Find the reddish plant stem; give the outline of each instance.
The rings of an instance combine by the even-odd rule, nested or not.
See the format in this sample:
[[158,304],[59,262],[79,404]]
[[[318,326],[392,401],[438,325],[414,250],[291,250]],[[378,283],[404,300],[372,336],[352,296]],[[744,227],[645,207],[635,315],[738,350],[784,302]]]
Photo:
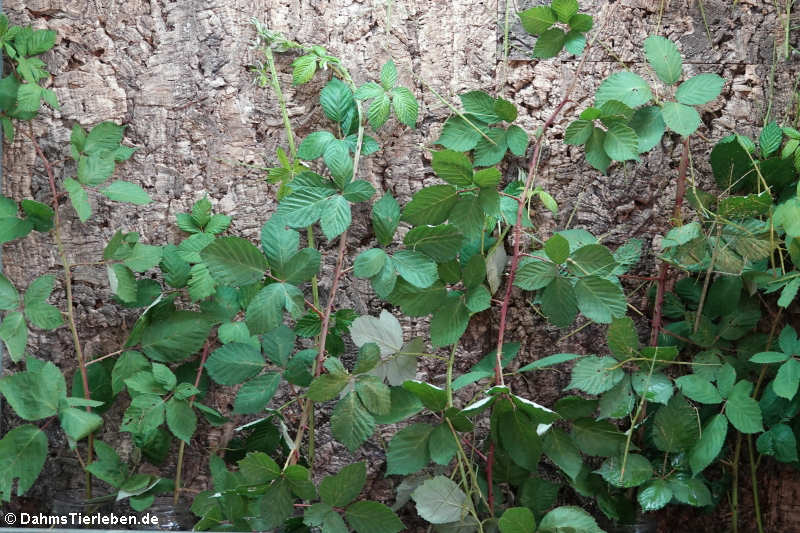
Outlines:
[[325,359],[325,348],[328,331],[336,294],[342,273],[346,246],[347,235],[348,231],[346,229],[340,236],[336,266],[331,290],[322,321],[320,336],[320,343],[319,350],[315,364],[315,376],[319,376]]
[[513,230],[513,251],[502,305],[500,311],[500,317],[495,367],[495,383],[500,386],[504,384],[502,372],[502,350],[507,319],[508,310],[510,303],[514,280],[521,256],[523,214],[526,207],[527,199],[535,178],[542,146],[547,129],[553,124],[566,104],[570,101],[570,97],[576,86],[578,78],[583,69],[592,43],[588,43],[580,63],[575,73],[573,81],[567,90],[563,98],[543,125],[534,147],[534,152],[529,164],[527,177],[519,202],[515,224]]
[[465,436],[462,440],[462,444],[463,443],[469,447],[479,458],[485,462],[489,461],[488,460],[487,456],[480,452],[474,444],[466,437]]
[[492,442],[489,447],[486,471],[487,475],[487,502],[490,514],[493,515],[494,513],[493,475],[493,465],[495,444]]
[[[669,266],[666,262],[662,262],[657,279],[658,286],[653,311],[653,318],[651,326],[650,346],[657,346],[658,334],[661,329],[663,303]],[[683,151],[679,166],[675,202],[673,213],[673,223],[677,226],[682,225],[682,209],[686,188],[686,179],[688,167],[689,139],[688,137],[683,140]]]

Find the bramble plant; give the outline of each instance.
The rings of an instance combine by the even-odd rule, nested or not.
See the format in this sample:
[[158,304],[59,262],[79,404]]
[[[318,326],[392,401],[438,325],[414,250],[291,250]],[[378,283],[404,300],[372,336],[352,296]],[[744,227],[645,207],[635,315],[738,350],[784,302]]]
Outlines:
[[[405,205],[363,177],[361,160],[380,151],[377,130],[415,128],[421,107],[392,59],[385,61],[373,80],[357,86],[344,61],[320,46],[295,42],[253,20],[265,62],[252,67],[257,83],[272,90],[280,107],[286,139],[265,176],[276,188],[277,208],[262,225],[259,245],[227,233],[233,221],[204,195],[174,221],[185,237],[171,245],[146,244],[139,234],[119,229],[110,239],[101,257],[116,304],[141,311],[121,350],[88,361],[83,355],[73,312],[70,260],[60,235],[59,198],[67,195],[81,222],[91,218],[90,193],[137,205],[151,200],[136,184],[116,181],[100,189],[135,149],[122,145],[124,128],[106,121],[89,130],[73,127],[69,146],[78,174],[57,184],[54,169],[35,139],[31,139],[50,181],[51,204],[1,198],[0,236],[5,243],[35,231],[52,233],[63,267],[66,313],[47,302],[57,278],[40,276],[20,295],[8,279],[0,275],[1,336],[14,362],[25,360],[26,368],[0,379],[0,391],[20,418],[44,425],[23,424],[0,439],[0,455],[15,457],[0,468],[0,499],[10,500],[15,479],[19,496],[33,486],[48,453],[44,427],[57,417],[73,449],[86,438],[84,471],[109,485],[104,491],[142,511],[161,493],[183,494],[183,453],[203,424],[222,425],[229,418],[203,402],[211,387],[236,387],[231,415],[252,415],[223,450],[209,453],[212,486],[192,499],[198,530],[267,530],[393,532],[406,528],[396,511],[412,500],[418,515],[437,531],[602,532],[594,517],[578,506],[555,506],[560,487],[572,487],[575,501],[590,498],[607,518],[623,524],[670,504],[713,507],[730,491],[732,530],[738,530],[738,471],[743,440],[747,440],[757,528],[763,532],[757,487],[758,454],[796,464],[800,341],[781,313],[797,298],[800,254],[800,132],[770,121],[756,142],[738,133],[717,141],[709,160],[719,192],[702,191],[695,181],[688,139],[702,124],[697,108],[718,97],[725,81],[715,74],[698,74],[669,91],[683,76],[678,46],[660,35],[646,38],[643,55],[665,88],[657,89],[633,72],[614,73],[599,85],[593,104],[566,128],[564,143],[584,147],[587,162],[604,174],[614,161],[636,161],[672,132],[683,137],[671,230],[661,239],[657,277],[628,274],[641,257],[643,242],[633,238],[613,250],[585,229],[561,229],[546,237],[535,224],[538,209],[559,213],[555,199],[536,182],[546,137],[575,90],[574,82],[534,136],[519,125],[517,104],[477,89],[459,95],[460,108],[438,95],[451,111],[431,152],[431,168],[440,182],[420,188]],[[520,342],[505,337],[513,287],[527,291],[533,311],[561,329],[582,318],[606,326],[607,353],[585,355],[561,353],[522,362]],[[332,437],[356,452],[382,425],[403,423],[386,444],[386,475],[402,476],[394,507],[360,497],[372,466],[359,461],[320,479],[315,438],[320,420],[328,420]],[[599,32],[574,0],[556,0],[518,13],[525,29],[538,37],[532,55],[543,60],[565,52],[582,57],[573,78],[577,80]],[[3,128],[9,130],[33,92],[55,107],[54,97],[38,84],[47,74],[31,57],[54,46],[54,33],[11,28],[1,38],[16,70],[0,82]],[[274,55],[294,52],[292,83],[298,86],[325,75],[318,102],[329,124],[296,142]],[[64,325],[66,314],[79,364],[70,390],[56,365],[26,355],[28,326],[48,330]],[[458,345],[474,316],[493,309],[499,317],[495,347],[462,375],[454,375]],[[514,390],[518,378],[570,362],[569,392],[549,408]],[[336,306],[344,276],[364,279],[385,306],[378,317]],[[108,443],[93,439],[111,405],[129,399],[120,421],[106,421],[130,437],[136,451],[123,459]],[[351,257],[354,205],[371,201],[371,247]],[[634,293],[651,282],[650,342],[644,343],[628,310]],[[176,441],[178,449],[174,480],[143,472],[142,461],[162,466]],[[407,338],[395,309],[406,317],[430,319],[429,337]],[[425,382],[416,379],[418,358],[442,360],[445,377]],[[505,179],[503,161],[531,152],[527,173]],[[564,475],[543,476],[542,456]],[[684,223],[683,198],[695,209],[694,222]],[[328,276],[324,297],[320,293],[320,276]],[[646,282],[631,292],[627,279]],[[348,354],[348,335],[358,354]]]

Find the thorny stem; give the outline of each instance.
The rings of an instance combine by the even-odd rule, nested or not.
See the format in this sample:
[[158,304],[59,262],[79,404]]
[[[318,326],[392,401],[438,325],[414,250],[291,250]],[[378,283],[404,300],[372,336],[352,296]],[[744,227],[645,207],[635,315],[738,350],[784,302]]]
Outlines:
[[[179,501],[179,496],[181,489],[181,483],[182,467],[185,445],[185,441],[180,440],[174,488],[173,505],[177,506]],[[194,386],[197,389],[199,385],[203,370],[210,348],[210,344],[208,340],[206,340],[203,350],[200,363],[197,370]],[[191,407],[195,399],[195,395],[192,395],[189,399],[189,406]]]
[[[31,125],[31,131],[28,136],[31,140],[37,154],[42,159],[48,178],[51,191],[53,198],[52,202],[54,213],[54,220],[53,233],[59,256],[61,260],[65,278],[65,288],[67,304],[67,316],[82,380],[84,396],[87,400],[91,399],[85,362],[77,330],[73,307],[71,267],[66,254],[60,231],[60,221],[58,195],[53,168],[34,136]],[[89,433],[87,444],[87,455],[86,464],[92,463],[93,447],[93,434]],[[92,498],[91,475],[87,470],[86,475],[86,498]],[[91,412],[91,407],[86,405],[87,412]]]
[[496,354],[495,375],[496,384],[501,386],[504,384],[502,372],[502,349],[509,305],[517,268],[521,258],[522,230],[523,213],[525,209],[525,200],[531,190],[535,178],[542,146],[546,131],[555,121],[566,104],[570,101],[570,97],[576,86],[594,40],[587,45],[573,79],[563,98],[541,128],[541,132],[536,141],[533,155],[530,161],[526,182],[520,197],[515,224],[513,230],[514,239],[513,250],[503,302],[500,311],[500,319]]
[[754,458],[752,436],[747,434],[748,453],[749,458],[753,497],[754,512],[758,529],[758,533],[764,533],[762,519],[760,509],[758,491],[757,466]]
[[[662,262],[657,280],[657,291],[654,304],[653,317],[651,327],[650,346],[657,346],[658,334],[661,328],[663,302],[667,279],[668,269],[668,263]],[[687,137],[683,143],[683,151],[679,166],[678,179],[676,186],[676,194],[673,215],[673,220],[676,226],[682,225],[682,207],[685,194],[689,152],[689,138]]]
[[[341,276],[344,272],[343,266],[348,234],[348,230],[346,229],[340,236],[336,265],[330,293],[322,321],[321,330],[319,336],[319,350],[313,366],[314,377],[318,377],[321,373],[325,357],[325,347],[332,313]],[[295,464],[299,458],[299,449],[305,432],[307,428],[311,430],[309,437],[309,467],[313,470],[314,443],[313,426],[313,402],[306,397],[297,434],[293,446],[283,468],[291,464]],[[356,105],[359,122],[356,147],[353,162],[353,179],[357,178],[364,134],[364,117],[361,103],[357,101]],[[332,67],[351,87],[354,92],[356,87],[348,71],[343,67],[332,65]]]
[[493,482],[493,466],[495,443],[491,442],[489,447],[487,465],[486,469],[487,479],[487,492],[488,506],[491,513],[493,514],[494,505]]

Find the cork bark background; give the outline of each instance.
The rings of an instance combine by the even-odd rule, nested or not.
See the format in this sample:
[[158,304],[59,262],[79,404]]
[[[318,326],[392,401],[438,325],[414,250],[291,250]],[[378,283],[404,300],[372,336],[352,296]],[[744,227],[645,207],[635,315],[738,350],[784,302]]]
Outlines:
[[[63,208],[63,230],[73,263],[94,262],[115,230],[138,231],[144,243],[161,244],[181,239],[173,218],[207,193],[218,211],[235,217],[229,232],[256,240],[261,226],[275,207],[274,188],[265,182],[263,172],[237,163],[272,167],[276,147],[287,145],[274,93],[256,86],[248,67],[262,58],[252,44],[256,35],[248,19],[255,17],[294,40],[322,45],[343,60],[358,84],[375,78],[384,61],[392,57],[400,70],[400,83],[412,89],[421,103],[419,127],[412,131],[393,121],[377,135],[383,151],[362,161],[361,175],[379,190],[390,191],[402,203],[433,178],[429,149],[450,111],[419,82],[420,78],[448,99],[474,88],[503,95],[520,106],[519,122],[531,134],[548,117],[572,82],[578,61],[571,56],[545,61],[528,60],[530,42],[518,24],[512,25],[510,61],[501,61],[505,2],[486,0],[6,0],[4,7],[12,22],[50,28],[59,33],[55,50],[45,56],[62,109],[34,120],[33,133],[53,162],[67,157],[70,127],[77,122],[86,127],[108,119],[126,125],[126,143],[140,148],[129,162],[119,166],[116,176],[143,186],[155,201],[146,207],[121,207],[98,195],[90,198],[96,215],[83,225],[69,208]],[[783,39],[781,14],[771,0],[706,0],[701,3],[671,0],[582,0],[582,10],[593,15],[601,35],[578,82],[574,96],[549,134],[539,183],[560,202],[559,216],[541,215],[536,220],[541,237],[568,226],[588,229],[613,248],[634,236],[644,242],[644,254],[636,272],[651,275],[658,239],[669,227],[680,148],[679,137],[670,134],[638,163],[616,166],[604,177],[585,163],[581,151],[560,142],[564,127],[590,102],[583,102],[607,75],[626,66],[648,75],[640,48],[646,36],[657,32],[677,42],[684,57],[684,76],[713,71],[727,80],[721,97],[702,108],[703,124],[691,143],[697,181],[712,184],[706,156],[715,141],[735,130],[753,136],[760,128],[768,111],[778,121],[792,120],[798,111],[793,89],[798,76],[798,59],[773,62],[774,46]],[[118,351],[135,316],[112,304],[103,267],[77,267],[75,297],[81,336],[89,357]],[[544,323],[517,294],[506,339],[521,341],[520,365],[555,352],[594,353],[602,349],[603,329],[590,326],[573,335]],[[395,480],[383,478],[382,445],[396,430],[383,428],[355,455],[329,437],[325,413],[320,419],[318,461],[322,473],[367,456],[372,468],[368,490],[372,497],[391,502]],[[3,150],[3,195],[51,202],[44,169],[23,134]],[[44,272],[61,273],[49,236],[36,235],[3,248],[6,275],[22,288]],[[300,139],[325,122],[315,97],[327,79],[319,74],[308,86],[291,87],[291,55],[278,55],[278,65],[296,134]],[[205,489],[207,454],[230,439],[233,423],[219,430],[202,426],[188,450],[185,477],[193,489]],[[498,323],[493,310],[475,317],[458,350],[457,371],[464,371],[491,348]],[[43,499],[71,483],[74,469],[68,450],[57,450],[58,435],[51,432],[52,456],[31,497]],[[71,372],[75,361],[67,327],[48,334],[33,333],[28,351]],[[800,491],[792,476],[782,476],[767,497],[769,531],[796,531],[800,526],[800,511],[777,511],[781,490]],[[551,372],[514,386],[542,404],[551,405],[567,382],[565,373]],[[337,304],[375,315],[381,308],[365,280],[348,280]],[[374,243],[366,206],[355,209],[348,254],[352,257]],[[323,240],[323,298],[334,259],[333,247]],[[104,425],[102,438],[127,449],[115,421]],[[233,392],[216,390],[210,403],[229,413]],[[439,380],[442,368],[420,364],[420,378]],[[426,324],[406,321],[408,336],[428,334]],[[527,163],[520,158],[504,165],[509,180]],[[632,303],[646,311],[647,303],[641,290]],[[59,178],[73,176],[75,169],[67,163]],[[15,422],[4,406],[4,428]],[[510,15],[529,5],[518,0]],[[169,465],[160,473],[171,476]]]

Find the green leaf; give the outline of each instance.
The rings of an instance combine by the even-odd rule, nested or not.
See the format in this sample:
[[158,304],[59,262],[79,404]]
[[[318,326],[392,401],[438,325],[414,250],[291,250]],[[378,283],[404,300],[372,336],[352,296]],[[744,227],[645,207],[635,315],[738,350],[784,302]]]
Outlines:
[[759,453],[773,456],[779,461],[786,463],[798,462],[797,443],[795,435],[791,427],[785,424],[777,424],[758,437],[757,442],[757,448]]
[[624,360],[632,356],[638,352],[640,346],[638,336],[632,319],[628,317],[621,317],[613,320],[610,325],[607,332],[607,341],[610,351],[620,360]]
[[[725,80],[716,74],[710,73],[701,73],[683,82],[678,88],[675,95],[677,101],[686,105],[703,105],[713,100],[719,95],[724,84]],[[667,124],[669,127],[669,120]]]
[[432,259],[421,253],[411,250],[398,250],[392,257],[392,262],[399,274],[407,281],[413,285],[420,288],[425,288],[430,286],[435,282],[438,277],[438,271],[435,263]]
[[447,405],[447,394],[445,390],[439,387],[423,382],[414,380],[410,380],[403,383],[403,388],[416,396],[422,403],[426,407],[432,411],[437,412],[442,411]]
[[542,448],[545,455],[572,479],[576,478],[580,472],[582,467],[582,458],[580,452],[571,437],[558,428],[552,427],[544,435],[542,441]]
[[749,434],[756,433],[764,431],[762,423],[762,414],[758,402],[750,396],[753,388],[753,384],[747,380],[742,380],[735,384],[729,395],[725,409],[725,413],[729,421],[739,432]]
[[435,427],[429,438],[428,445],[430,455],[432,460],[437,464],[447,466],[458,451],[458,444],[448,424],[442,423]]
[[119,431],[129,432],[135,435],[145,435],[153,431],[164,422],[165,417],[164,410],[164,401],[159,395],[146,394],[142,394],[134,397],[130,405],[123,415],[122,424]]
[[88,200],[88,196],[85,190],[78,182],[70,178],[65,178],[63,182],[64,189],[69,193],[70,201],[78,216],[81,222],[85,222],[91,215],[92,211]]
[[576,443],[583,453],[592,456],[597,456],[608,457],[615,456],[622,451],[625,444],[626,439],[625,435],[618,430],[617,427],[606,421],[596,421],[590,418],[581,418],[574,421],[572,435]]
[[128,303],[135,302],[137,297],[137,287],[135,275],[128,267],[122,264],[117,263],[108,265],[106,267],[111,292],[121,300]]
[[335,195],[328,200],[324,205],[321,215],[321,225],[323,232],[330,241],[342,233],[350,226],[351,220],[351,211],[350,204],[342,195]]
[[315,402],[320,402],[334,399],[345,387],[349,382],[350,376],[345,373],[326,373],[315,378],[311,384],[307,392],[308,398]]
[[630,127],[620,122],[615,121],[609,125],[603,142],[603,147],[606,153],[611,159],[619,161],[632,160],[638,160],[638,156],[639,140],[634,130]]
[[565,389],[577,389],[590,394],[599,394],[611,389],[622,380],[625,374],[621,367],[617,367],[617,362],[614,358],[606,356],[602,357],[592,356],[588,356],[579,360],[573,368],[570,384]]
[[672,490],[667,481],[660,479],[654,479],[642,486],[638,493],[637,499],[639,503],[644,511],[653,511],[663,508],[672,498]]
[[96,454],[96,459],[87,466],[87,471],[116,488],[120,487],[128,476],[128,468],[121,460],[113,448],[101,441],[95,439],[94,446],[94,450]]
[[[645,396],[648,401],[666,405],[673,395],[673,387],[671,379],[661,373],[656,372],[651,375],[646,371],[642,370],[634,373],[632,377],[632,384],[635,392],[640,396]],[[672,347],[673,353],[671,357],[665,355],[657,356],[669,348],[642,348],[642,355],[646,357],[653,357],[655,353],[655,358],[671,360],[677,355],[677,351]],[[651,350],[656,350],[652,354]]]
[[520,264],[513,284],[525,290],[536,290],[541,289],[549,285],[558,275],[558,267],[553,263],[531,258],[524,258]]
[[231,285],[236,286],[247,285],[262,279],[268,266],[266,259],[259,249],[245,239],[238,237],[222,237],[215,240],[203,249],[200,254],[210,273],[218,282],[224,285]]
[[386,121],[389,116],[391,108],[390,99],[388,95],[384,93],[373,100],[368,109],[367,116],[370,126],[375,130],[379,129]]
[[[36,231],[43,232],[48,232],[53,227],[54,223],[53,219],[54,215],[54,210],[48,205],[28,199],[23,199],[20,205]],[[12,216],[16,214],[16,208],[9,214]]]
[[116,361],[111,373],[111,384],[113,395],[116,396],[125,386],[125,380],[142,371],[150,368],[150,364],[142,354],[136,351],[125,351]]
[[387,261],[388,257],[382,249],[374,248],[365,251],[358,255],[354,262],[354,276],[361,278],[370,278],[380,273]]
[[208,374],[216,383],[230,386],[239,384],[256,375],[264,368],[265,362],[260,350],[249,344],[236,342],[232,342],[219,347],[211,353],[206,362],[205,367]]
[[20,311],[8,312],[0,325],[0,337],[4,342],[13,362],[17,362],[22,358],[27,343],[28,333],[28,329],[23,315]]
[[724,415],[720,414],[716,414],[704,425],[699,439],[689,454],[689,462],[692,472],[695,476],[701,472],[715,460],[719,454],[724,444],[727,435],[728,427],[728,422]]
[[147,356],[153,360],[167,363],[178,362],[199,351],[207,339],[211,326],[201,313],[185,311],[177,311],[164,318],[151,322],[143,332],[141,340],[141,349]]
[[539,526],[538,533],[603,533],[603,530],[598,527],[596,521],[585,511],[579,507],[569,506],[561,506],[552,510],[545,515],[540,522]]
[[414,128],[417,122],[419,105],[416,99],[411,91],[404,87],[397,87],[392,90],[392,105],[396,116],[399,121],[409,127]]
[[800,379],[800,361],[790,357],[784,364],[779,367],[777,374],[773,382],[773,390],[779,396],[792,401],[797,392]]
[[[17,416],[25,420],[38,420],[57,414],[62,399],[66,398],[66,385],[63,377],[57,367],[50,362],[44,363],[34,359],[28,359],[28,370],[24,372],[18,372],[0,379],[0,391],[13,409]],[[34,363],[39,363],[35,368]]]
[[371,413],[375,415],[385,415],[389,413],[391,406],[391,393],[389,387],[383,383],[383,379],[375,376],[362,376],[356,381],[355,388],[356,392],[362,404]]
[[568,23],[573,16],[577,13],[579,8],[577,0],[553,0],[551,4],[552,9],[557,15],[560,22],[564,23]]
[[598,420],[608,418],[620,419],[625,417],[631,413],[635,405],[635,400],[631,386],[630,378],[627,374],[621,381],[610,390],[605,392],[600,399],[599,406]]
[[345,512],[345,517],[350,526],[354,529],[356,533],[396,533],[405,529],[404,524],[390,508],[381,503],[373,501],[359,501],[348,506]]
[[366,467],[364,462],[357,462],[344,467],[336,474],[325,477],[321,482],[319,486],[319,495],[322,501],[334,507],[345,507],[357,497],[361,491],[366,481]]
[[565,44],[566,35],[562,29],[558,28],[553,28],[545,31],[540,35],[535,44],[532,56],[540,59],[548,59],[557,56]]
[[761,151],[762,157],[768,157],[779,149],[783,138],[783,131],[777,123],[773,121],[764,126],[759,137],[759,144]]
[[292,191],[290,195],[283,199],[278,208],[276,215],[285,217],[284,222],[291,227],[306,227],[316,222],[322,214],[324,208],[328,202],[328,198],[334,193],[331,189],[320,187],[306,187]]
[[639,76],[631,72],[625,71],[613,74],[603,81],[596,93],[595,98],[595,106],[599,108],[608,101],[613,100],[619,101],[631,108],[635,108],[643,105],[652,99],[652,94],[646,81]]
[[553,324],[559,327],[566,327],[574,321],[578,313],[576,293],[572,285],[566,278],[559,276],[550,284],[545,288],[541,295],[542,311]]
[[223,232],[230,226],[232,219],[230,216],[219,214],[214,214],[209,220],[204,229],[204,232],[211,234],[216,235]]
[[354,101],[352,92],[348,86],[338,78],[333,77],[320,92],[320,104],[326,116],[331,120],[337,122],[342,122],[346,117],[348,113],[354,105]]
[[544,243],[544,250],[548,258],[555,263],[560,264],[564,263],[569,255],[569,243],[562,235],[555,234]]
[[162,253],[161,247],[147,245],[137,242],[132,248],[130,254],[124,259],[123,263],[132,270],[138,272],[144,272],[153,268],[161,261]]
[[364,180],[357,180],[347,184],[342,193],[344,198],[351,203],[356,203],[365,201],[371,198],[375,194],[375,190],[373,186]]
[[501,533],[534,533],[535,529],[535,521],[533,513],[528,507],[512,507],[506,509],[498,521],[498,527]]
[[690,375],[686,375],[676,379],[675,383],[681,392],[687,397],[692,400],[700,403],[711,404],[721,403],[723,400],[716,388],[706,379],[695,373]]
[[315,526],[320,527],[326,533],[347,533],[348,529],[339,513],[330,506],[324,503],[316,503],[305,509],[304,514],[303,523],[308,526]]
[[331,430],[334,437],[351,451],[355,451],[373,432],[375,428],[375,422],[373,417],[362,405],[355,392],[351,390],[336,405],[331,416]]
[[273,283],[261,289],[251,301],[246,310],[246,323],[252,334],[259,334],[268,332],[278,327],[283,319],[283,310],[288,301],[299,296],[302,303],[302,295],[296,287],[283,283]]
[[583,53],[586,45],[586,37],[581,32],[575,31],[571,31],[566,34],[564,45],[564,49],[569,53],[578,56]]
[[501,120],[495,111],[495,104],[496,100],[484,91],[476,90],[458,95],[461,101],[465,111],[482,122],[492,124]]
[[432,524],[443,524],[460,521],[467,513],[467,497],[457,484],[448,478],[440,475],[427,480],[414,490],[412,497],[416,503],[417,512],[420,517]]
[[463,244],[463,236],[456,226],[446,224],[434,226],[421,226],[414,228],[405,235],[404,244],[413,250],[421,252],[428,256],[438,263],[446,262],[456,258]]
[[328,143],[323,154],[324,161],[329,170],[333,180],[341,190],[345,185],[349,183],[353,176],[353,160],[350,155],[349,149],[346,141],[340,140],[335,140]]
[[478,140],[474,152],[474,160],[473,164],[476,166],[491,166],[500,162],[506,153],[507,147],[507,137],[506,130],[499,128],[490,128],[485,131],[486,135],[492,142],[483,137]]
[[557,15],[549,6],[537,6],[518,13],[524,29],[529,33],[533,35],[538,35],[546,31],[555,23]]
[[586,152],[585,156],[587,161],[595,168],[604,173],[612,161],[606,153],[603,147],[605,136],[605,131],[597,127],[594,127],[592,134],[588,141],[586,143]]
[[452,150],[462,152],[472,150],[477,145],[478,141],[481,137],[481,132],[458,116],[453,116],[446,120],[439,138],[434,142]]
[[588,276],[606,276],[612,273],[617,265],[616,260],[605,246],[598,244],[587,244],[574,251],[569,261],[569,269],[572,274],[579,277]]
[[400,211],[398,203],[391,194],[386,193],[373,205],[372,212],[372,222],[376,237],[378,241],[381,245],[386,246],[391,243],[398,224],[400,219]]
[[665,102],[662,108],[662,115],[666,125],[673,131],[685,137],[689,136],[699,127],[701,120],[699,113],[693,108],[681,103],[671,102]]
[[655,147],[661,140],[665,131],[666,126],[661,112],[661,108],[657,106],[649,106],[637,109],[628,124],[634,131],[638,139],[638,153],[644,153]]
[[31,488],[36,480],[47,458],[48,452],[47,436],[38,428],[30,424],[24,424],[7,432],[0,442],[0,454],[4,459],[0,468],[0,501],[10,502],[15,480],[17,480],[17,496],[21,496]]
[[651,464],[644,456],[637,454],[628,454],[624,472],[622,470],[622,459],[617,457],[611,457],[607,459],[595,473],[600,474],[606,482],[616,487],[626,488],[639,486],[652,478],[653,474],[653,469]]
[[276,479],[281,476],[281,469],[273,459],[263,452],[250,452],[245,457],[238,461],[239,470],[243,477],[249,482],[253,484],[262,484],[267,483]]
[[578,120],[572,121],[565,130],[564,139],[564,143],[570,145],[581,145],[587,142],[590,137],[591,137],[594,126],[593,120]]
[[432,344],[439,347],[452,345],[453,343],[457,342],[466,330],[470,316],[469,310],[458,293],[451,292],[442,306],[436,310],[432,319],[430,331]]
[[700,507],[712,505],[712,495],[701,478],[690,478],[688,474],[678,473],[668,480],[673,493],[673,499],[679,502]]
[[682,59],[677,47],[672,41],[664,37],[652,35],[645,40],[644,47],[646,57],[648,62],[661,80],[667,84],[674,84],[680,79],[682,72]]
[[570,19],[568,23],[571,30],[579,32],[587,32],[591,30],[593,25],[593,19],[590,15],[584,14],[574,14]]
[[439,177],[451,184],[464,187],[468,187],[472,185],[473,181],[473,174],[472,163],[466,155],[462,153],[449,150],[433,152],[432,167]]
[[[524,156],[527,150],[529,139],[527,134],[524,129],[516,125],[510,125],[506,132],[506,140],[509,150],[515,155],[520,157]],[[476,177],[476,184],[479,184]]]
[[667,405],[660,407],[654,418],[652,429],[652,437],[654,445],[661,451],[675,453],[688,451],[695,445],[699,437],[699,431],[697,415],[694,409],[682,395],[674,395]]
[[293,68],[293,85],[300,85],[310,81],[316,71],[317,63],[317,59],[315,55],[309,54],[301,56],[294,60],[292,64]]
[[613,318],[624,316],[627,309],[627,303],[622,289],[617,285],[606,279],[595,276],[589,276],[578,280],[574,289],[577,302],[577,306],[581,313],[591,320],[598,323],[611,323]]
[[137,205],[144,205],[149,204],[152,200],[148,194],[138,185],[133,183],[122,181],[114,181],[107,187],[99,191],[110,199],[114,201],[131,203]]
[[494,102],[493,109],[498,118],[510,123],[517,119],[518,113],[516,106],[511,102],[502,98],[497,98]]
[[318,131],[310,134],[301,142],[297,152],[297,157],[304,160],[313,160],[322,156],[326,148],[330,142],[336,140],[333,134],[327,131]]
[[521,409],[509,409],[499,415],[498,430],[503,448],[517,465],[535,473],[541,454],[541,444],[536,426],[532,421]]
[[390,58],[382,67],[380,77],[381,85],[384,90],[389,91],[396,86],[398,79],[398,74],[395,63]]
[[189,443],[196,429],[197,421],[197,417],[187,400],[179,400],[173,397],[166,404],[166,419],[167,425],[172,433],[178,438],[187,443]]
[[418,471],[427,466],[431,459],[428,444],[430,435],[434,428],[430,424],[414,423],[397,432],[388,445],[386,474],[410,474]]
[[279,373],[269,372],[256,377],[246,382],[238,392],[234,403],[233,414],[251,414],[260,412],[267,406],[275,394],[282,378]]

